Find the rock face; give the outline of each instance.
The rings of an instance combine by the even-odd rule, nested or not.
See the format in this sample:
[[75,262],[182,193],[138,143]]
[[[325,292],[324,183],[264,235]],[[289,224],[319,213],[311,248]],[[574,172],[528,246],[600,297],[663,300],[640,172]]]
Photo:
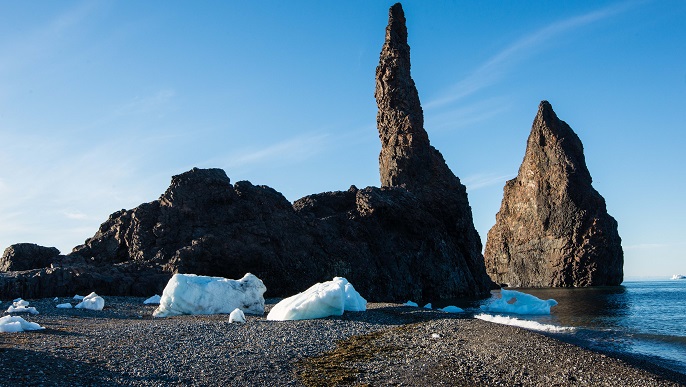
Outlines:
[[540,105],[529,136],[525,155],[517,177],[506,183],[501,208],[496,217],[496,223],[488,234],[485,256],[488,273],[495,282],[518,287],[577,287],[607,285],[619,285],[623,279],[623,253],[615,219],[607,213],[605,200],[592,186],[592,180],[586,165],[581,141],[568,125],[557,117],[548,101],[543,101]]
[[20,243],[11,246],[6,249],[0,259],[0,272],[5,271],[18,271],[34,269],[49,266],[60,254],[59,250],[54,247],[45,247],[30,243]]
[[260,278],[267,287],[267,297],[289,296],[337,276],[348,278],[363,297],[371,301],[423,301],[464,296],[488,295],[491,282],[486,273],[479,237],[474,228],[465,188],[446,165],[440,153],[429,144],[417,93],[409,72],[409,50],[402,7],[398,4],[391,8],[386,36],[377,73],[378,126],[382,145],[380,165],[383,186],[309,195],[292,204],[274,189],[243,181],[232,184],[224,171],[217,169],[195,169],[173,177],[170,187],[158,200],[112,214],[95,235],[62,259],[55,268],[0,274],[0,296],[41,297],[70,294],[86,286],[100,294],[149,296],[160,292],[173,273],[194,274],[238,278],[249,272]]
[[423,112],[415,85],[410,73],[410,48],[407,42],[406,22],[402,6],[398,3],[390,8],[385,40],[380,56],[380,62],[376,69],[376,85],[375,96],[378,108],[377,125],[382,146],[379,158],[381,183],[383,187],[402,187],[416,195],[424,207],[445,226],[458,251],[453,257],[452,265],[458,268],[467,268],[468,279],[477,288],[491,285],[485,273],[481,240],[475,228],[465,187],[449,168],[440,152],[430,145],[428,135],[423,126]]

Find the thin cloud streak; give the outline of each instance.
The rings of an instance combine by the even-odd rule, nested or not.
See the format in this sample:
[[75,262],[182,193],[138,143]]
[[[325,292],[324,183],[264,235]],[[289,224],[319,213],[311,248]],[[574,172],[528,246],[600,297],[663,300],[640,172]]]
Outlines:
[[129,115],[140,114],[145,114],[157,111],[165,106],[176,96],[176,92],[172,89],[163,89],[152,95],[144,97],[136,97],[114,110],[114,117]]
[[679,245],[685,245],[683,244],[684,243],[675,245],[673,244],[648,243],[647,243],[642,243],[644,244],[638,244],[623,246],[624,251],[625,250],[638,250],[655,249],[659,249],[668,248]]
[[[101,144],[82,153],[70,152],[64,143],[57,138],[28,136],[16,133],[5,136],[0,135],[0,139],[11,138],[17,146],[5,150],[8,162],[4,165],[2,178],[7,189],[0,191],[0,249],[13,243],[24,242],[22,235],[30,234],[36,236],[36,240],[28,241],[41,244],[49,243],[61,249],[68,248],[90,236],[102,220],[115,210],[139,204],[147,195],[147,184],[134,176],[139,163],[135,154],[128,153],[123,157],[122,149],[127,149],[127,141],[113,141]],[[92,230],[87,234],[79,234],[71,229],[75,226]],[[135,194],[129,187],[136,185]]]
[[477,190],[483,188],[491,186],[498,184],[504,185],[505,182],[515,177],[516,174],[497,175],[491,174],[478,174],[476,175],[470,176],[462,180],[462,182],[467,188],[468,192],[472,192]]
[[228,159],[224,165],[228,168],[235,168],[271,162],[298,161],[302,161],[319,152],[324,148],[324,144],[329,136],[325,134],[315,134],[308,136],[302,136],[268,146],[259,150],[245,151]]
[[64,216],[69,219],[76,220],[84,220],[88,219],[88,215],[79,211],[63,211]]
[[425,118],[426,126],[434,129],[457,129],[469,126],[490,119],[503,113],[510,109],[510,103],[503,98],[493,98],[484,100],[437,114],[433,114]]
[[468,96],[497,82],[518,57],[523,57],[543,44],[564,33],[589,24],[603,20],[620,13],[634,6],[637,2],[624,3],[622,2],[579,16],[556,22],[523,37],[504,49],[480,66],[470,75],[457,83],[447,95],[429,102],[425,107],[429,109],[441,107]]

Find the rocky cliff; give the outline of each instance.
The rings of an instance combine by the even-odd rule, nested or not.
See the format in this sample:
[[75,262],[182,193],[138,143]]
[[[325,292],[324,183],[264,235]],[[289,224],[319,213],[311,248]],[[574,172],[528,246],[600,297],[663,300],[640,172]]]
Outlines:
[[288,296],[304,290],[314,283],[338,276],[346,277],[364,297],[371,301],[434,300],[440,298],[488,294],[490,282],[485,269],[479,237],[474,228],[465,188],[448,168],[439,152],[430,145],[423,123],[422,109],[411,77],[405,20],[401,6],[397,4],[390,9],[386,38],[377,72],[376,96],[379,108],[378,127],[382,145],[380,163],[382,186],[323,193],[305,197],[292,204],[274,189],[243,181],[232,184],[224,171],[217,169],[195,169],[173,177],[170,187],[158,200],[112,214],[93,236],[66,256],[52,257],[50,267],[0,273],[0,297],[44,297],[94,291],[100,294],[148,296],[161,290],[174,272],[240,278],[248,271],[262,279],[267,287],[267,296]]
[[480,288],[490,282],[484,272],[481,240],[475,228],[465,187],[449,168],[440,152],[430,145],[428,135],[423,126],[423,112],[416,87],[410,72],[410,48],[407,42],[408,36],[403,8],[399,3],[391,6],[385,40],[380,56],[380,62],[376,69],[376,83],[375,96],[378,108],[377,125],[382,146],[379,158],[380,178],[383,187],[402,187],[416,195],[427,209],[445,225],[447,231],[452,237],[459,252],[453,265],[457,267],[469,267],[469,280]]
[[496,283],[519,287],[574,287],[608,285],[619,285],[623,279],[623,253],[615,219],[607,213],[605,199],[592,187],[592,179],[586,165],[581,141],[570,127],[556,116],[549,102],[543,101],[540,105],[529,136],[525,155],[516,178],[506,183],[501,207],[496,217],[496,223],[489,232],[485,252],[486,265],[489,274]]

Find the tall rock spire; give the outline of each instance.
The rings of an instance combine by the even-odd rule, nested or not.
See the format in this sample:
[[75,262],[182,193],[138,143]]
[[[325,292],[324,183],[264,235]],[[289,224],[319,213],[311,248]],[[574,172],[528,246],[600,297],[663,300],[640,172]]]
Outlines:
[[380,55],[380,62],[376,69],[376,83],[375,96],[378,108],[377,125],[382,146],[379,158],[380,175],[382,187],[402,187],[414,194],[425,208],[440,220],[455,241],[457,249],[450,253],[454,271],[467,273],[461,280],[478,293],[488,289],[491,284],[485,270],[481,241],[474,225],[465,187],[449,168],[440,152],[430,145],[428,135],[424,128],[423,112],[416,87],[410,73],[410,48],[407,42],[406,22],[402,6],[398,3],[390,8],[384,43]]
[[[410,73],[410,48],[407,42],[406,20],[401,4],[397,3],[390,8],[388,25],[386,29],[385,41],[380,56],[380,62],[376,69],[376,85],[375,96],[378,108],[377,122],[382,148],[379,159],[382,186],[404,186],[409,189],[425,184],[430,179],[432,159],[436,156],[445,164],[437,151],[430,146],[428,136],[423,126],[423,113],[416,87]],[[447,166],[443,165],[440,172],[452,175]]]
[[623,279],[623,253],[615,219],[607,213],[605,200],[592,186],[592,179],[586,165],[581,141],[570,127],[556,116],[549,102],[543,100],[540,105],[529,136],[525,155],[516,178],[506,183],[501,208],[496,217],[496,223],[489,232],[485,252],[486,265],[489,274],[495,282],[520,287],[574,287],[604,285],[619,285]]

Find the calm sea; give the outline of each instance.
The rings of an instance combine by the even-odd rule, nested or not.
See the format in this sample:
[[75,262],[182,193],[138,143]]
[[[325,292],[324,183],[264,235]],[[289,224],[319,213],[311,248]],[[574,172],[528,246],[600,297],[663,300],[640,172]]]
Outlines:
[[559,304],[552,308],[550,316],[512,316],[523,319],[561,326],[576,327],[572,339],[592,348],[639,355],[647,357],[651,361],[678,372],[686,374],[686,280],[676,280],[650,281],[628,281],[617,287],[609,287],[570,289],[516,289],[543,299],[555,299]]

